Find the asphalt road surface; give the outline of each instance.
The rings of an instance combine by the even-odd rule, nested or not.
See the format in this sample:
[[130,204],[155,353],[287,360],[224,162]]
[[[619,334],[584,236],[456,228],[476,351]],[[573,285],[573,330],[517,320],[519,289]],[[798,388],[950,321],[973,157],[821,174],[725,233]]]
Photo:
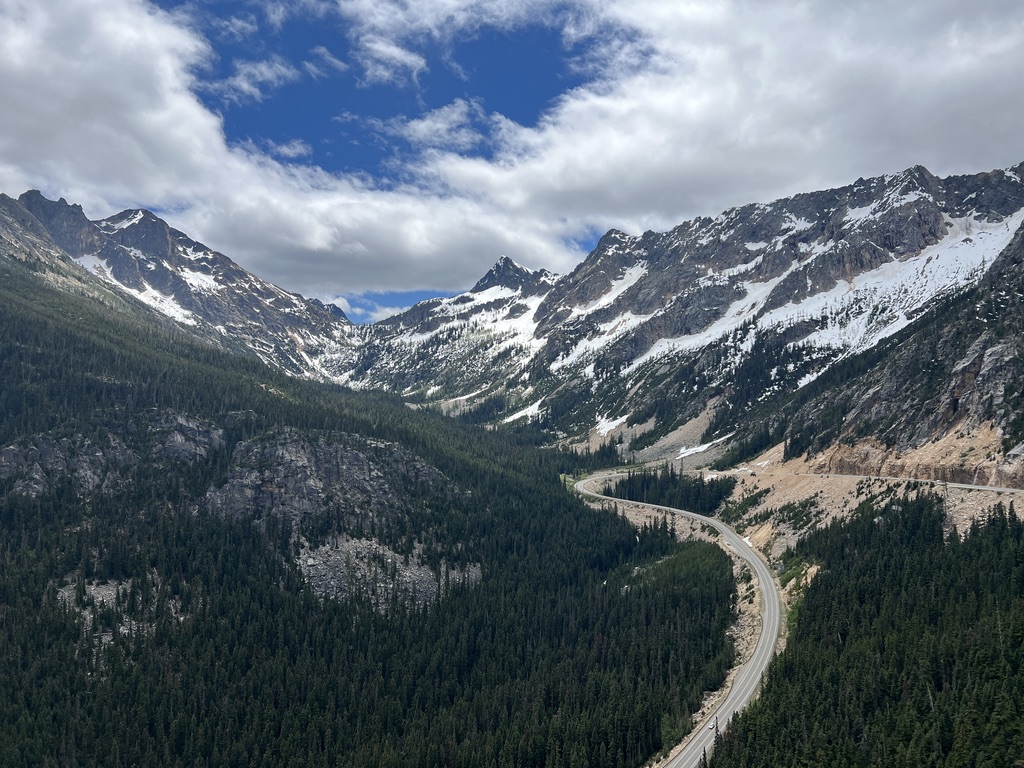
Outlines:
[[[669,768],[690,768],[698,765],[703,754],[710,756],[717,731],[724,730],[735,713],[743,708],[754,696],[758,690],[762,675],[775,654],[782,619],[781,600],[774,575],[760,554],[732,529],[720,521],[682,510],[650,504],[641,504],[649,508],[691,518],[715,527],[722,534],[718,543],[732,550],[749,564],[756,576],[760,589],[762,629],[753,654],[740,668],[726,697],[704,721],[695,725],[694,731],[688,736],[683,749],[665,765]],[[598,487],[605,479],[615,477],[611,474],[595,476],[578,482],[574,486],[580,494],[616,502],[624,501],[607,497],[588,489],[591,483]]]

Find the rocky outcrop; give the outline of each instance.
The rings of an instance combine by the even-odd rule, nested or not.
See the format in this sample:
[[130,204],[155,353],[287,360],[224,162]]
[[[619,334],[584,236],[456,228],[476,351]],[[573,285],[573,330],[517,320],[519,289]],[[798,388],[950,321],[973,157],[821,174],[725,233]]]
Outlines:
[[187,464],[197,459],[205,459],[224,446],[224,430],[216,425],[169,411],[148,411],[138,416],[117,432],[105,430],[102,436],[37,434],[0,449],[0,481],[10,481],[13,494],[34,498],[48,494],[69,484],[78,494],[109,493],[131,482],[131,471],[142,461],[161,461],[176,465]]
[[403,452],[397,445],[373,441],[353,435],[314,435],[288,429],[265,436],[244,441],[235,447],[226,481],[206,494],[206,504],[210,510],[223,516],[261,520],[272,514],[299,530],[326,515],[332,515],[345,531],[357,528],[368,531],[383,526],[389,515],[398,514],[407,507],[405,488],[412,486],[441,490],[449,485],[440,472]]
[[332,536],[329,540],[314,548],[303,540],[297,560],[305,578],[320,597],[341,598],[355,594],[366,595],[378,610],[387,611],[394,601],[401,603],[431,604],[455,583],[475,584],[481,579],[482,571],[477,563],[454,569],[446,562],[442,562],[440,569],[436,570],[424,564],[420,558],[419,546],[411,555],[402,555],[375,540],[345,536]]
[[396,445],[345,434],[315,434],[286,429],[236,445],[225,482],[205,493],[204,507],[218,515],[250,520],[259,525],[282,530],[301,547],[297,562],[314,590],[323,597],[341,597],[358,592],[368,596],[383,610],[394,600],[432,601],[448,583],[479,580],[479,566],[450,566],[442,552],[427,552],[427,542],[435,534],[426,518],[430,501],[443,497],[452,508],[458,508],[462,494],[436,469],[410,455]]

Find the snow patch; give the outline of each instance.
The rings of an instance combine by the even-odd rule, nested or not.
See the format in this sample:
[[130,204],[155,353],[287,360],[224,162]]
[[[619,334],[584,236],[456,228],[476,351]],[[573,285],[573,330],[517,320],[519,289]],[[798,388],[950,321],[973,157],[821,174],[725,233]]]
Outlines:
[[841,281],[830,290],[807,298],[799,304],[791,303],[765,314],[759,319],[758,326],[787,325],[804,318],[824,318],[824,326],[804,340],[814,346],[845,349],[848,354],[864,350],[904,328],[921,308],[944,290],[974,284],[1008,244],[1024,220],[1023,210],[1000,222],[987,222],[968,217],[957,219],[947,218],[948,234],[943,240],[911,259],[889,262],[850,281]]
[[187,325],[197,325],[198,321],[194,314],[180,305],[173,296],[164,295],[148,285],[146,290],[140,291],[121,286],[122,289],[159,312],[177,321]]
[[627,269],[619,279],[614,281],[608,290],[598,298],[585,307],[573,307],[573,316],[582,316],[590,314],[595,311],[611,305],[627,290],[638,282],[647,272],[647,265],[646,261],[641,261]]
[[141,210],[135,211],[129,216],[119,221],[110,221],[104,222],[109,228],[116,231],[126,229],[132,226],[140,221],[144,218],[145,212]]
[[[715,440],[701,445],[684,448],[677,454],[677,459],[681,459],[704,452],[730,438],[734,432]],[[714,479],[713,477],[708,477],[707,480]]]
[[540,416],[540,409],[544,399],[542,398],[524,409],[504,419],[502,423],[509,423],[524,418],[534,418]]
[[628,414],[615,419],[611,419],[606,416],[602,416],[598,421],[595,427],[596,430],[601,437],[606,437],[609,432],[625,423],[629,417]]
[[181,269],[179,273],[182,278],[189,286],[192,290],[203,293],[216,293],[222,291],[224,287],[217,282],[214,277],[208,274],[185,269]]

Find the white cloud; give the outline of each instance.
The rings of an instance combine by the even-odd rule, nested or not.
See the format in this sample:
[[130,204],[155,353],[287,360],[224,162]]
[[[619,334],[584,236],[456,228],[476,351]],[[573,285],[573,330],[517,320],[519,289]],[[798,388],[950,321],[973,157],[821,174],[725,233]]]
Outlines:
[[312,147],[306,142],[300,139],[295,139],[284,143],[267,142],[268,148],[273,155],[290,160],[312,155]]
[[736,2],[670,4],[637,0],[623,0],[605,5],[603,21],[636,33],[616,36],[588,58],[601,64],[595,80],[564,95],[533,129],[506,122],[501,126],[498,163],[451,153],[424,157],[420,172],[458,194],[482,196],[500,209],[531,217],[546,209],[570,222],[620,226],[633,231],[668,227],[696,214],[714,214],[729,206],[847,182],[859,176],[898,170],[921,161],[937,172],[962,172],[1019,162],[1024,152],[1013,128],[1024,116],[1024,104],[1016,96],[1016,75],[1024,66],[1024,19],[1007,3],[985,3],[985,10],[949,3],[860,3],[850,7],[829,4]]
[[226,19],[213,21],[213,26],[221,37],[236,41],[240,41],[255,35],[259,30],[259,26],[256,20],[251,14],[241,16],[233,16]]
[[[571,241],[616,226],[632,231],[667,228],[691,216],[923,163],[938,173],[984,170],[1024,161],[1020,135],[1024,114],[1018,79],[1024,68],[1024,18],[1016,1],[984,0],[968,5],[950,0],[807,3],[796,0],[666,3],[653,0],[590,0],[553,6],[535,0],[501,3],[461,0],[341,0],[330,7],[345,22],[365,83],[414,83],[429,70],[431,53],[489,26],[509,30],[535,21],[559,24],[566,41],[583,41],[579,66],[591,79],[561,97],[531,128],[488,114],[469,96],[401,122],[381,123],[424,150],[396,173],[402,184],[276,161],[308,157],[308,142],[229,144],[221,119],[197,98],[198,78],[213,58],[210,46],[187,21],[138,0],[0,0],[0,190],[13,195],[32,187],[82,203],[93,218],[138,205],[160,208],[172,223],[284,287],[311,295],[469,287],[503,253],[530,267],[566,272],[580,256]],[[236,69],[230,92],[238,98],[262,99],[302,74],[284,59],[272,58]],[[264,3],[263,16],[281,25],[299,13],[324,15],[328,7],[311,0]],[[470,156],[485,128],[492,156]],[[331,60],[313,51],[310,60],[325,70]]]
[[364,36],[359,42],[359,49],[356,55],[364,69],[364,81],[367,85],[380,84],[404,85],[407,80],[415,80],[428,69],[426,60],[423,56],[396,43],[392,40],[379,36]]
[[278,55],[262,61],[234,61],[234,75],[224,80],[205,86],[222,96],[225,100],[240,103],[248,101],[257,102],[264,100],[268,92],[299,80],[301,75],[298,69]]
[[410,306],[384,306],[377,302],[362,297],[356,296],[350,299],[343,296],[339,296],[323,300],[327,303],[333,303],[342,309],[348,318],[358,323],[373,323],[396,315],[408,310]]
[[332,72],[338,73],[347,71],[350,67],[345,62],[335,56],[327,47],[321,45],[313,48],[310,52],[313,58],[303,63],[308,74],[315,78],[321,78]]
[[[578,2],[551,2],[547,0],[424,0],[337,0],[338,13],[350,24],[350,36],[357,50],[356,56],[364,68],[367,82],[404,84],[426,68],[426,63],[414,49],[423,42],[449,48],[456,40],[471,37],[485,27],[509,30],[526,25],[558,25],[568,39],[591,27],[591,3],[600,4],[603,0],[582,0]],[[458,70],[458,66],[449,61],[449,65]]]
[[383,129],[394,135],[400,136],[415,146],[431,148],[442,148],[455,152],[468,152],[484,142],[484,136],[473,126],[473,122],[485,119],[480,103],[459,98],[447,105],[425,113],[422,117],[410,120],[398,119],[390,121]]

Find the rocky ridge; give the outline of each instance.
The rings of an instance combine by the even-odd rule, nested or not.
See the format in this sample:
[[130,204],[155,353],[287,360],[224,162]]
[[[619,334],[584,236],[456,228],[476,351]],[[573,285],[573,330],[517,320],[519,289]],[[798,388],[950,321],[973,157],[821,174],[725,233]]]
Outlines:
[[80,206],[46,199],[37,191],[26,192],[6,206],[18,214],[22,225],[6,237],[17,242],[34,231],[46,232],[55,252],[80,265],[113,288],[137,300],[218,345],[254,354],[270,364],[296,375],[330,378],[353,363],[359,334],[339,308],[287,292],[243,270],[229,258],[197,242],[146,210],[127,210],[101,221],[89,221]]
[[465,295],[426,303],[375,327],[361,362],[345,379],[355,386],[392,387],[411,397],[457,404],[460,409],[483,403],[505,420],[529,419],[571,435],[603,436],[649,424],[650,436],[633,446],[639,451],[702,413],[713,399],[724,404],[710,434],[725,434],[756,403],[803,386],[840,360],[872,347],[908,325],[940,297],[980,281],[1024,220],[1024,165],[1013,169],[940,179],[921,167],[835,189],[733,209],[715,218],[698,218],[667,232],[632,236],[612,230],[572,273],[553,280],[550,275],[483,282]]
[[[79,207],[32,192],[0,201],[0,241],[15,258],[45,253],[45,264],[89,285],[74,263],[85,267],[109,287],[137,299],[215,343],[248,352],[292,374],[340,382],[356,388],[384,389],[488,422],[532,421],[566,438],[594,441],[629,434],[631,453],[665,455],[673,435],[715,406],[704,439],[721,437],[742,424],[758,405],[803,388],[840,361],[879,344],[910,325],[940,298],[979,283],[1024,221],[1024,166],[942,179],[919,166],[900,173],[767,203],[756,203],[683,223],[668,232],[633,235],[611,230],[571,273],[561,276],[527,269],[503,257],[470,291],[450,298],[434,299],[372,326],[354,327],[338,309],[288,293],[259,279],[145,211],[132,210],[90,223]],[[994,351],[976,372],[989,371],[999,355]]]

